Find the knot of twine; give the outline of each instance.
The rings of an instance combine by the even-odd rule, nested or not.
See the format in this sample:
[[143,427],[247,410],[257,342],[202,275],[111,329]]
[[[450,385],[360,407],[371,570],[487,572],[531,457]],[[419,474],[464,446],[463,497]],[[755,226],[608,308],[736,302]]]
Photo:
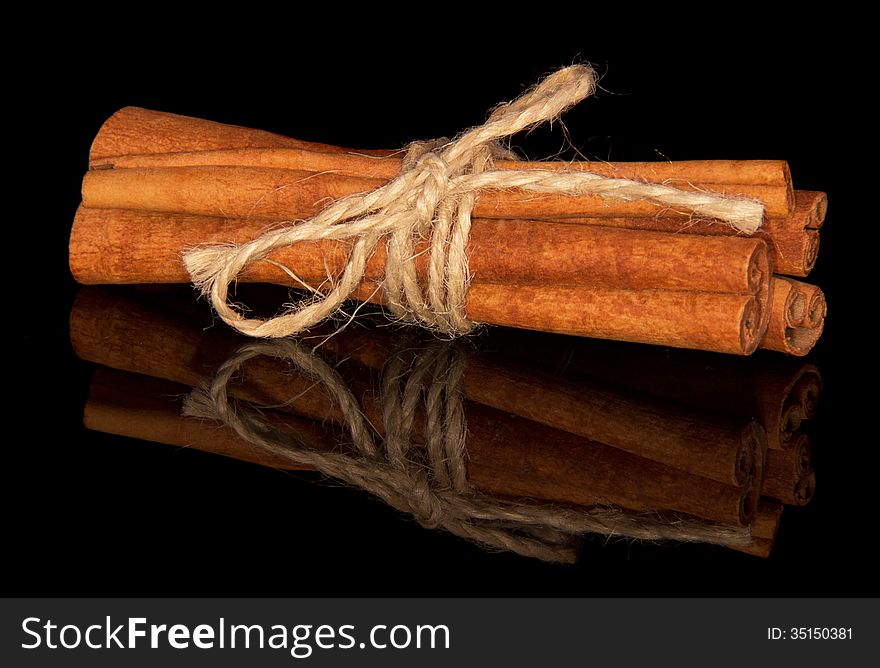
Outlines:
[[[754,232],[762,223],[763,209],[761,202],[700,192],[686,192],[663,185],[600,176],[592,173],[542,170],[493,170],[493,152],[497,155],[500,141],[532,126],[554,120],[567,109],[595,92],[596,75],[592,67],[577,65],[558,70],[518,98],[495,109],[484,124],[462,133],[458,139],[438,146],[440,142],[413,144],[397,177],[376,190],[339,199],[310,220],[272,230],[245,244],[192,249],[183,259],[194,284],[209,298],[221,319],[239,331],[255,337],[283,337],[303,332],[335,313],[361,283],[369,257],[383,237],[388,236],[385,275],[381,285],[387,307],[397,318],[414,322],[448,336],[466,333],[475,325],[466,316],[465,306],[470,277],[466,250],[475,198],[481,190],[516,188],[532,192],[568,195],[595,195],[624,200],[647,200],[670,207],[684,208],[702,216],[720,220],[741,231]],[[350,240],[353,244],[346,267],[327,294],[318,294],[267,320],[249,318],[228,303],[228,287],[248,265],[262,259],[276,249],[303,241]],[[427,285],[419,283],[413,256],[416,240],[431,237]]]
[[[488,547],[554,562],[574,562],[577,558],[577,547],[583,533],[648,540],[698,541],[741,547],[750,544],[749,530],[684,518],[664,520],[650,513],[638,513],[601,505],[581,510],[498,499],[474,490],[467,479],[466,428],[462,386],[466,363],[465,350],[451,342],[437,341],[410,356],[394,353],[383,371],[381,394],[385,438],[378,443],[353,394],[337,372],[311,350],[294,340],[246,344],[220,367],[212,380],[186,397],[184,415],[221,421],[245,440],[269,452],[376,495],[394,508],[411,515],[425,528],[440,528]],[[304,444],[296,435],[269,425],[258,409],[230,402],[226,387],[243,363],[259,354],[287,360],[298,372],[320,383],[341,412],[352,444],[349,452],[316,450]],[[423,443],[413,443],[411,433],[418,413],[424,412]]]

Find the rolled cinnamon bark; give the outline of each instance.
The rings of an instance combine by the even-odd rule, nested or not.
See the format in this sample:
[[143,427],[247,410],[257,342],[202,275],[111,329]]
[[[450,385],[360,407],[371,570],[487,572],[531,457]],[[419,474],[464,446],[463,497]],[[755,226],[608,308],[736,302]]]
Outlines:
[[90,152],[90,164],[92,168],[106,166],[108,158],[133,154],[143,154],[191,151],[208,151],[220,149],[283,148],[305,149],[327,153],[345,153],[347,149],[320,143],[298,140],[269,132],[164,112],[160,112],[129,106],[121,109],[112,115],[101,127],[93,142]]
[[748,355],[756,349],[766,312],[762,307],[760,294],[756,296],[687,291],[627,291],[560,287],[556,288],[537,288],[533,286],[487,285],[475,284],[468,293],[468,312],[476,320],[497,325],[565,334]]
[[[93,143],[90,155],[90,169],[156,167],[209,166],[271,167],[315,172],[332,171],[343,175],[390,179],[398,175],[405,150],[361,150],[303,141],[263,131],[133,107],[126,107],[115,113],[100,129]],[[586,171],[610,177],[699,187],[703,184],[720,184],[770,186],[791,190],[791,175],[787,162],[770,160],[720,160],[645,162],[537,162],[496,160],[497,169],[551,169],[571,171]]]
[[[214,216],[245,217],[271,221],[307,219],[315,215],[331,201],[350,195],[371,191],[385,184],[387,180],[355,176],[344,176],[329,172],[313,172],[260,167],[208,166],[112,169],[90,170],[84,177],[82,191],[84,205],[91,208],[135,209]],[[516,189],[483,191],[478,196],[473,211],[474,217],[497,218],[538,218],[551,219],[575,216],[679,216],[683,214],[645,200],[625,201],[594,195],[560,195],[535,193]],[[767,216],[789,216],[790,203],[784,190],[771,186],[738,186],[713,186],[717,190],[732,190],[729,194],[762,200]]]
[[806,316],[802,327],[815,329],[822,326],[826,315],[827,307],[824,294],[821,289],[814,285],[808,284],[800,281],[796,281],[795,286],[799,294],[803,296],[806,303]]
[[[823,293],[816,287],[795,280],[782,277],[774,277],[770,310],[769,324],[760,344],[761,348],[775,350],[798,356],[804,356],[812,349],[820,337],[823,330],[826,307]],[[791,325],[793,313],[799,312],[800,306],[795,305],[796,301],[802,301],[806,306],[805,314],[799,325]]]
[[[717,248],[718,262],[739,265],[725,276],[713,279],[711,263],[686,255],[687,242],[671,240],[667,251],[657,250],[654,260],[622,251],[635,248],[629,234],[621,246],[607,233],[585,235],[607,250],[603,259],[590,254],[573,262],[569,244],[554,242],[553,233],[537,233],[542,241],[530,248],[530,225],[521,236],[523,256],[512,262],[505,249],[494,246],[499,230],[491,224],[479,225],[474,248],[474,275],[515,276],[521,271],[527,277],[520,284],[472,283],[468,294],[467,314],[474,321],[530,329],[745,354],[753,352],[768,320],[769,277],[766,250],[761,241],[740,239],[734,248],[745,255],[724,258],[724,245]],[[179,257],[188,246],[202,243],[234,241],[255,231],[251,223],[243,223],[234,234],[220,218],[183,217],[179,225],[160,214],[105,212],[80,207],[71,236],[70,257],[72,272],[79,282],[98,283],[189,281]],[[641,285],[655,278],[668,285],[686,284],[703,276],[714,289],[722,285],[743,290],[742,294],[690,290],[636,290],[609,288],[530,284],[528,264],[533,264],[534,280],[571,280],[581,272],[578,263],[594,267],[601,281]],[[324,281],[329,263],[339,263],[343,246],[308,245],[295,250],[283,249],[271,256],[299,273],[297,253],[309,253],[303,270],[316,271],[313,280]],[[303,287],[276,264],[256,263],[257,280]],[[380,302],[381,294],[374,282],[366,281],[353,297]],[[572,239],[578,228],[560,232],[560,239]],[[667,262],[681,257],[681,268],[673,269]],[[649,250],[651,240],[641,239],[642,249]],[[374,269],[383,265],[381,254],[375,259]],[[253,273],[244,273],[241,280],[252,280]]]
[[[766,240],[769,246],[775,273],[801,277],[807,276],[814,267],[819,251],[819,229],[824,221],[828,197],[822,192],[796,190],[794,194],[795,206],[791,216],[768,216],[759,230],[753,235]],[[649,217],[606,216],[602,217],[568,217],[564,220],[573,224],[596,225],[619,228],[645,230],[681,234],[693,234],[703,236],[731,236],[739,234],[728,226],[712,221],[653,216]]]
[[809,229],[817,230],[822,227],[826,219],[828,204],[827,194],[819,191],[796,191],[796,211],[806,211],[808,215],[803,227]]
[[[125,154],[91,160],[90,169],[119,169],[209,166],[264,167],[315,172],[332,172],[342,175],[390,180],[399,174],[404,151],[386,151],[387,155],[366,155],[355,150],[332,147],[321,149],[296,148],[242,148],[180,152]],[[791,178],[787,162],[764,160],[706,160],[663,162],[611,162],[591,161],[575,162],[495,160],[494,168],[504,170],[519,170],[540,169],[593,173],[612,178],[625,178],[682,187],[698,188],[703,184],[737,187],[746,186],[790,187]]]
[[[768,279],[769,259],[765,242],[750,238],[702,238],[631,230],[619,230],[539,221],[478,219],[473,222],[467,252],[474,283],[492,283],[610,287],[618,289],[665,289],[746,294],[755,294]],[[186,250],[204,244],[245,243],[271,228],[268,224],[251,220],[161,213],[133,210],[78,208],[69,243],[70,268],[77,282],[88,284],[189,282],[189,278],[181,259]],[[274,251],[268,258],[293,270],[300,279],[315,287],[342,272],[352,245],[341,241],[304,242]],[[286,274],[270,263],[256,263],[241,276],[244,281],[275,282]],[[386,248],[381,242],[367,264],[365,278],[377,282],[385,274]],[[417,269],[422,279],[427,275],[428,241],[416,245],[414,252]]]
[[768,241],[774,261],[774,272],[781,274],[802,277],[809,275],[816,263],[820,246],[819,229],[824,222],[827,210],[827,196],[824,192],[810,191],[794,191],[795,205],[791,215],[786,217],[768,217],[758,234]]

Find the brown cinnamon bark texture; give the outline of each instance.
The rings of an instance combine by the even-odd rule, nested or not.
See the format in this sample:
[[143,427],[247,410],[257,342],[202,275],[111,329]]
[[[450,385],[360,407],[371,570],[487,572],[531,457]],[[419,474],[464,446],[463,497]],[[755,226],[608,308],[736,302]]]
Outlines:
[[[114,114],[100,129],[93,143],[90,155],[90,169],[117,169],[147,167],[219,166],[268,167],[316,172],[332,171],[341,175],[389,180],[399,173],[405,150],[357,150],[295,139],[263,131],[128,106]],[[766,186],[787,191],[783,198],[792,199],[792,178],[786,161],[762,160],[715,160],[660,162],[536,162],[495,160],[497,169],[551,169],[571,171],[586,171],[610,177],[649,181],[689,189],[699,189],[704,184],[743,186]]]
[[[533,221],[477,219],[473,223],[468,246],[469,266],[475,283],[490,283],[611,287],[619,289],[664,289],[746,294],[755,294],[767,279],[769,264],[767,246],[762,240],[749,238],[698,238],[689,236]],[[186,250],[201,245],[246,242],[270,228],[271,224],[247,219],[165,214],[150,211],[78,208],[70,240],[70,266],[75,279],[82,284],[185,283],[190,279],[180,259]],[[342,273],[352,244],[338,240],[296,244],[276,251],[267,258],[292,269],[300,279],[315,287]],[[241,276],[244,281],[279,282],[298,286],[274,264],[256,263]],[[387,255],[382,243],[368,262],[365,278],[374,282],[382,279]],[[416,264],[421,278],[427,274],[427,240],[415,247]]]
[[[126,208],[206,215],[224,215],[277,221],[306,219],[315,215],[331,200],[376,189],[388,180],[357,176],[344,176],[331,171],[317,172],[266,167],[244,167],[220,165],[154,168],[99,169],[86,172],[82,189],[84,205],[95,208]],[[473,212],[474,217],[503,218],[560,218],[580,216],[682,216],[680,212],[646,201],[611,200],[597,195],[567,195],[539,194],[513,189],[484,191],[478,197]],[[775,186],[725,185],[710,184],[713,192],[760,200],[764,204],[766,216],[789,216],[793,207],[793,199],[786,190]],[[679,189],[695,189],[679,185]]]
[[[96,138],[91,157],[91,169],[121,169],[207,166],[287,169],[316,173],[331,173],[337,176],[386,180],[396,175],[400,167],[400,151],[354,151],[324,144],[314,144],[259,131],[135,108],[125,108],[110,118]],[[749,160],[706,160],[697,161],[630,163],[589,162],[521,162],[499,161],[495,165],[501,169],[560,169],[591,172],[606,176],[658,182],[685,189],[708,189],[731,194],[764,198],[770,204],[764,226],[758,234],[769,240],[777,273],[806,277],[818,251],[818,233],[807,233],[807,229],[818,230],[824,220],[827,204],[825,193],[792,190],[788,165],[783,161]],[[726,235],[735,234],[728,226],[691,219],[686,212],[656,209],[644,219],[621,219],[603,206],[599,211],[600,219],[581,221],[593,224],[604,224],[603,219],[611,217],[610,225],[671,232]],[[518,218],[524,213],[519,205],[507,214],[497,208],[488,215]],[[547,218],[544,206],[530,208],[528,215]],[[569,217],[575,214],[556,208],[556,212]],[[781,201],[786,215],[778,215]]]
[[774,277],[768,327],[760,343],[760,347],[779,351],[802,357],[810,352],[823,332],[826,307],[824,295],[819,288],[796,280],[782,277]]
[[[770,278],[767,251],[761,239],[725,239],[733,243],[700,244],[698,240],[668,235],[658,237],[626,230],[613,231],[525,221],[479,221],[474,225],[470,262],[474,276],[467,302],[468,317],[478,322],[572,334],[746,354],[754,350],[767,322]],[[188,282],[180,255],[197,244],[237,242],[257,235],[266,228],[255,222],[198,216],[173,217],[165,214],[136,211],[79,208],[70,239],[71,272],[81,283]],[[302,244],[279,250],[268,258],[279,264],[258,262],[241,279],[303,287],[302,281],[317,287],[340,269],[347,251],[343,243]],[[366,282],[355,296],[372,302],[382,299],[377,284]],[[371,260],[368,278],[381,276],[384,257],[381,251]],[[509,226],[516,252],[498,244]],[[298,282],[277,264],[296,268]],[[671,289],[644,289],[654,282]]]
[[94,168],[104,166],[107,158],[132,154],[144,154],[195,151],[208,151],[221,149],[274,148],[290,148],[326,152],[343,152],[347,150],[326,144],[298,140],[269,132],[164,112],[159,112],[131,106],[122,108],[114,114],[102,125],[91,147],[90,154],[90,166]]
[[[766,216],[763,226],[752,236],[765,239],[769,246],[775,273],[800,277],[806,277],[814,267],[819,251],[819,229],[824,221],[827,208],[827,195],[821,192],[794,190],[795,208],[790,216]],[[566,222],[588,225],[598,225],[618,228],[646,230],[678,234],[692,234],[704,236],[736,236],[737,232],[728,226],[711,221],[684,219],[671,216],[632,217],[620,216],[605,216],[601,217],[567,217]]]

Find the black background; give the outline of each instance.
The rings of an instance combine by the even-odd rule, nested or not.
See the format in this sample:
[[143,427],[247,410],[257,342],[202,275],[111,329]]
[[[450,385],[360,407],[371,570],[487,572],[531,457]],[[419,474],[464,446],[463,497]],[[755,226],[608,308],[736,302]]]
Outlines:
[[[861,96],[834,22],[776,25],[748,20],[737,26],[709,18],[702,24],[671,32],[661,15],[642,31],[585,13],[554,9],[547,29],[522,16],[514,28],[462,29],[458,17],[436,17],[414,29],[353,21],[346,32],[335,27],[342,19],[276,15],[183,27],[175,16],[162,17],[148,33],[132,16],[113,28],[70,24],[65,36],[37,37],[10,75],[16,102],[8,105],[16,179],[7,200],[24,203],[6,223],[14,231],[7,257],[6,333],[8,353],[5,506],[6,589],[17,594],[128,595],[877,595],[877,581],[868,546],[875,510],[876,438],[863,407],[873,360],[858,353],[868,347],[867,331],[856,327],[868,294],[856,286],[855,241],[867,239],[864,197],[852,186],[868,136],[858,126]],[[705,546],[660,546],[594,541],[576,567],[551,566],[505,554],[490,554],[447,534],[427,531],[358,491],[206,455],[87,432],[80,425],[92,367],[72,356],[65,326],[76,287],[66,267],[66,244],[91,141],[102,122],[121,106],[134,105],[271,130],[304,139],[366,148],[400,146],[413,139],[446,136],[482,121],[493,104],[512,98],[551,70],[575,62],[591,62],[602,75],[600,92],[563,117],[573,143],[586,157],[619,160],[726,158],[789,159],[797,188],[826,190],[831,203],[817,268],[810,278],[824,288],[831,306],[826,332],[814,355],[826,379],[826,391],[813,434],[819,492],[810,507],[788,510],[775,554],[768,561]],[[565,137],[557,123],[515,141],[529,157],[540,158],[565,150]],[[558,31],[575,25],[578,37],[564,38]]]

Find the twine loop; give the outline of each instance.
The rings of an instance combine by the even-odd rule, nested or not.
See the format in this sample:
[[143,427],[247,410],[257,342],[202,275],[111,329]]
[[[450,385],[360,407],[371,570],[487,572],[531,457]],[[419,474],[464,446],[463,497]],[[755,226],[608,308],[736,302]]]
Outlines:
[[[250,336],[279,338],[301,333],[337,312],[361,284],[369,257],[383,238],[387,238],[387,260],[381,288],[387,308],[400,320],[416,323],[447,337],[468,333],[475,325],[466,316],[466,299],[471,277],[468,267],[467,246],[474,203],[481,190],[516,188],[532,192],[562,195],[594,195],[625,200],[646,200],[723,221],[741,231],[754,232],[762,222],[763,207],[759,202],[700,192],[686,192],[663,185],[600,176],[592,173],[543,170],[494,170],[493,156],[511,157],[500,145],[503,140],[530,127],[553,120],[594,91],[597,76],[592,68],[577,64],[555,72],[515,100],[496,107],[484,124],[466,131],[455,140],[411,144],[399,175],[380,189],[339,199],[311,219],[268,231],[247,244],[196,248],[185,254],[184,261],[192,279],[227,324]],[[347,265],[341,275],[327,277],[332,289],[322,294],[313,286],[314,296],[270,319],[249,318],[228,303],[228,287],[249,264],[266,258],[275,249],[302,241],[346,240],[352,243]],[[413,256],[417,241],[430,238],[427,281],[421,285]],[[295,278],[295,267],[286,270]]]

